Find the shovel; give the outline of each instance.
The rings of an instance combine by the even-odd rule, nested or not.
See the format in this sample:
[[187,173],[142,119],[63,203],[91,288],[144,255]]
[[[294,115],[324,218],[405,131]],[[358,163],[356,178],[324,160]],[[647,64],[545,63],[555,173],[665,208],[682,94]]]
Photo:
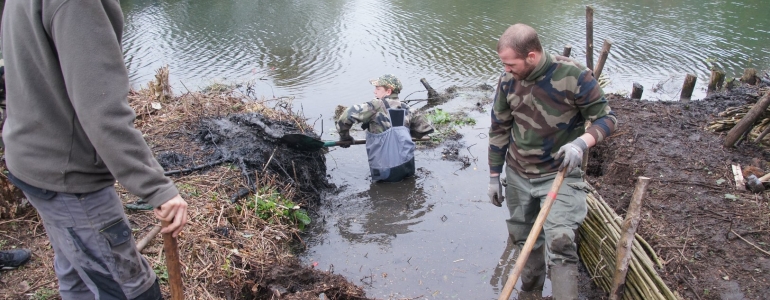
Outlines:
[[519,277],[541,231],[548,214],[554,204],[558,191],[562,184],[567,168],[565,168],[558,172],[544,202],[530,232],[523,248],[516,261],[515,266],[507,280],[502,292],[498,300],[508,300],[515,285]]
[[[287,134],[280,138],[284,142],[290,146],[305,151],[316,151],[325,148],[336,146],[342,146],[353,145],[366,144],[366,140],[338,141],[325,141],[317,139],[313,137],[302,134]],[[423,141],[430,141],[430,138],[426,138],[418,139],[414,138],[411,140],[416,142]]]

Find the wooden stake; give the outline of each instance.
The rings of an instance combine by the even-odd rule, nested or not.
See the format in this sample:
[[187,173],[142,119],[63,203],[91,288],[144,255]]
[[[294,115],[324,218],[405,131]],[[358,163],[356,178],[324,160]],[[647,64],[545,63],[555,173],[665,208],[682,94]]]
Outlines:
[[757,120],[762,114],[770,105],[770,92],[768,92],[760,99],[738,123],[730,130],[725,138],[724,147],[733,147],[736,142],[741,138],[746,131],[750,129]]
[[[172,233],[163,233],[164,246],[164,250],[169,278],[168,278],[171,294],[170,300],[184,300],[184,293],[181,274],[181,266],[178,252],[177,239],[172,236]],[[162,227],[164,228],[168,226],[171,222],[162,221]]]
[[616,259],[615,268],[609,300],[618,300],[622,298],[625,288],[626,275],[628,271],[628,267],[632,257],[633,242],[635,238],[635,234],[640,220],[641,202],[645,195],[650,178],[639,176],[634,193],[625,218],[622,224],[621,231],[621,235],[616,247]]
[[439,96],[438,92],[430,86],[426,79],[425,78],[421,78],[420,81],[426,89],[428,91],[428,95],[429,101],[434,101],[438,100]]
[[612,41],[608,39],[605,39],[604,42],[598,62],[594,71],[594,77],[598,80],[602,72],[604,66],[609,54],[612,43]]
[[691,98],[695,85],[697,78],[696,76],[691,74],[687,74],[683,84],[682,91],[680,97],[680,101],[689,101]]
[[593,58],[593,23],[594,9],[590,6],[586,6],[586,67],[592,70],[594,69]]
[[746,68],[743,75],[741,78],[741,81],[748,84],[753,85],[757,84],[757,77],[756,75],[757,73],[756,69],[752,68]]
[[[590,148],[589,148],[584,151],[581,163],[581,170],[585,172],[587,172],[587,167],[589,156],[589,154]],[[590,120],[586,120],[585,122],[585,126],[584,128],[586,129],[591,126],[592,122]]]
[[566,57],[570,57],[572,48],[572,46],[573,45],[569,44],[565,46],[563,50],[562,56]]
[[643,87],[641,84],[634,82],[630,99],[640,100],[642,96],[644,88]]
[[734,179],[736,184],[736,189],[740,191],[744,191],[746,190],[746,186],[744,177],[743,177],[740,165],[732,165],[732,170],[734,175]]
[[722,88],[724,82],[725,76],[725,72],[720,70],[712,70],[710,79],[708,84],[707,91],[709,93],[716,91]]

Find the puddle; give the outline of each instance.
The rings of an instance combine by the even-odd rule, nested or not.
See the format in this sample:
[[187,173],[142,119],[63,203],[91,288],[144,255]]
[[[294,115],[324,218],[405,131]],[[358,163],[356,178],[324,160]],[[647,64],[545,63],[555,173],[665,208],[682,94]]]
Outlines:
[[[489,203],[486,194],[488,179],[487,153],[489,120],[489,112],[479,112],[473,99],[458,97],[440,107],[449,112],[464,111],[477,120],[477,125],[459,127],[458,132],[464,136],[457,141],[462,144],[447,143],[433,149],[417,149],[416,154],[417,176],[397,183],[370,183],[365,147],[335,148],[327,154],[326,161],[330,181],[341,188],[335,193],[324,196],[319,216],[304,238],[308,249],[300,255],[305,264],[318,263],[317,268],[333,271],[364,287],[368,296],[380,299],[403,298],[452,299],[497,299],[512,266],[506,266],[507,261],[513,264],[514,251],[508,246],[505,220],[508,209],[495,207]],[[544,296],[550,295],[550,281],[546,281]],[[494,91],[486,91],[480,95],[488,97]]]

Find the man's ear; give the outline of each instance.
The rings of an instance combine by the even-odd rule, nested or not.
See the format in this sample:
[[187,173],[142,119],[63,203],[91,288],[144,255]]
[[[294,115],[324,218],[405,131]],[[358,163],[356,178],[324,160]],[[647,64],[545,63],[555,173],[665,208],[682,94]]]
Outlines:
[[535,52],[529,52],[526,57],[528,65],[529,64],[533,64],[535,62],[536,54]]
[[392,89],[390,88],[386,88],[385,93],[386,91],[386,95],[391,95],[392,93]]

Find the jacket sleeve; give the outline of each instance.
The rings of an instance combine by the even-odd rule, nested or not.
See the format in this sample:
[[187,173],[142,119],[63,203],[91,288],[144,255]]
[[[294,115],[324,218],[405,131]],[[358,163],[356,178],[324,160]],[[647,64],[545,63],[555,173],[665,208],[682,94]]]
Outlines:
[[119,6],[118,1],[88,1],[74,0],[64,2],[52,16],[50,20],[49,32],[55,46],[68,94],[76,115],[74,122],[82,128],[98,154],[112,174],[129,192],[143,198],[155,208],[179,194],[172,181],[163,175],[163,170],[156,160],[141,134],[133,125],[135,113],[129,106],[127,100],[129,85],[127,70],[124,64],[120,41],[116,28],[123,25],[122,15],[108,14],[107,11],[121,11],[117,8],[104,9],[110,5]]
[[355,105],[345,110],[339,117],[336,123],[338,133],[342,136],[348,135],[350,129],[354,124],[359,123],[369,123],[376,112],[376,110],[372,101],[361,104]]
[[489,132],[489,142],[488,157],[490,172],[498,173],[502,173],[505,159],[511,138],[511,129],[513,122],[510,106],[507,100],[507,95],[513,79],[508,77],[503,73],[498,83],[491,112],[491,126]]
[[617,119],[614,113],[611,109],[602,89],[593,76],[593,72],[587,69],[580,74],[578,81],[578,89],[575,95],[575,103],[583,117],[591,122],[591,126],[586,129],[586,133],[588,133],[594,137],[597,143],[602,141],[606,137],[610,135],[615,131],[617,124]]
[[423,137],[434,132],[434,128],[430,122],[423,113],[418,112],[414,112],[410,118],[410,135],[418,139]]

